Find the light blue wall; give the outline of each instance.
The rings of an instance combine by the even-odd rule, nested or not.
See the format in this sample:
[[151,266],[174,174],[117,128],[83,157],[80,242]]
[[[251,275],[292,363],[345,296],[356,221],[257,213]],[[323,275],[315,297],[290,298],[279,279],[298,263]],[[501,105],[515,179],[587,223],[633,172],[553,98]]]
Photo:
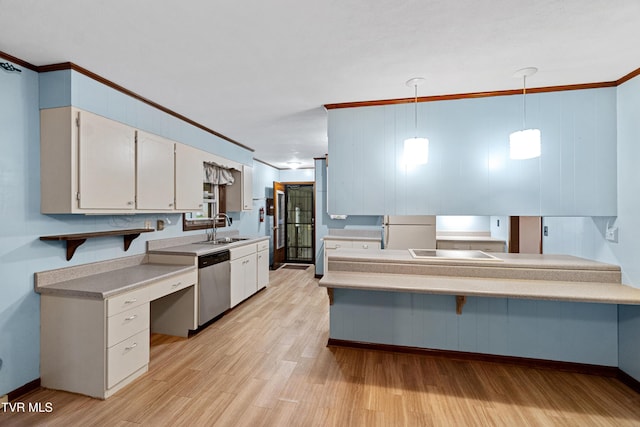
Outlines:
[[542,155],[539,159],[509,160],[508,135],[522,126],[522,96],[503,96],[418,103],[419,135],[429,137],[429,164],[407,168],[402,163],[403,139],[414,136],[414,104],[408,104],[349,108],[329,110],[329,213],[363,215],[372,214],[499,215],[616,215],[616,88],[603,88],[527,95],[527,125],[540,128],[542,135]]
[[23,71],[19,73],[9,73],[0,70],[0,91],[2,99],[0,103],[0,199],[0,269],[2,276],[0,283],[0,358],[3,362],[0,371],[0,396],[38,377],[39,355],[39,299],[33,291],[32,273],[40,266],[37,250],[41,245],[36,241],[39,231],[47,229],[48,221],[44,223],[37,213],[39,209],[39,124],[38,101],[38,77],[36,73],[14,64]]
[[608,366],[618,366],[617,305],[468,297],[461,315],[457,315],[455,296],[373,291],[363,291],[335,288],[334,293],[334,303],[330,307],[330,337],[334,339],[395,345],[541,359]]
[[[253,211],[245,213],[234,213],[235,219],[233,227],[251,235],[268,235],[268,224],[258,222],[258,209],[265,204],[266,187],[272,187],[271,182],[280,178],[278,170],[254,161],[251,152],[198,129],[148,105],[137,101],[74,72],[64,71],[40,74],[22,68],[22,73],[8,73],[0,70],[0,153],[0,238],[0,270],[2,277],[0,288],[0,395],[5,394],[39,377],[39,296],[33,290],[33,276],[35,272],[145,253],[147,240],[174,237],[202,232],[182,232],[181,214],[104,216],[62,215],[40,215],[40,161],[39,108],[73,105],[120,120],[131,125],[199,148],[253,166]],[[66,261],[64,244],[60,242],[42,242],[38,236],[124,228],[143,228],[145,220],[168,219],[172,222],[163,231],[143,234],[133,242],[127,252],[123,251],[122,237],[91,239],[78,248],[72,260]]]
[[280,182],[314,182],[315,172],[313,168],[308,168],[306,169],[295,169],[297,170],[290,169],[286,169],[280,170]]
[[[618,200],[617,217],[562,217],[554,218],[546,217],[542,220],[549,230],[549,236],[543,238],[543,253],[559,253],[574,255],[620,265],[623,273],[623,283],[640,288],[640,223],[637,216],[640,211],[640,201],[639,195],[640,170],[637,163],[640,158],[640,121],[637,116],[640,109],[640,78],[637,77],[617,87],[617,188]],[[619,367],[640,382],[640,307],[620,305],[619,310]],[[607,225],[619,227],[618,243],[610,242],[604,238]]]
[[315,166],[316,211],[315,271],[316,275],[320,275],[324,274],[324,243],[322,239],[329,233],[329,229],[343,229],[374,230],[381,231],[382,223],[382,216],[369,216],[361,215],[349,216],[344,220],[331,219],[327,211],[327,171],[325,159],[315,159]]
[[253,165],[253,157],[250,151],[198,128],[121,92],[117,91],[73,70],[61,70],[40,74],[40,109],[68,106],[71,105],[121,122],[139,129],[190,145],[203,150],[215,153],[230,160],[249,165]]

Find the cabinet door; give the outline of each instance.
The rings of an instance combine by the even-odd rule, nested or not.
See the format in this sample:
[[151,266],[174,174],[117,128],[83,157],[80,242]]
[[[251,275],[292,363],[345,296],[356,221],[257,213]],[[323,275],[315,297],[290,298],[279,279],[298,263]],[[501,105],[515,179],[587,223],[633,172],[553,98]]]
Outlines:
[[261,289],[267,286],[269,281],[269,250],[264,250],[257,253],[257,289]]
[[252,205],[253,199],[252,188],[252,167],[243,165],[242,186],[242,210],[245,211],[252,210]]
[[201,151],[186,145],[177,143],[175,149],[175,205],[176,209],[186,211],[198,211],[202,209],[203,203],[203,156]]
[[257,255],[253,253],[252,255],[245,257],[244,272],[244,279],[245,299],[256,293],[258,288],[257,283]]
[[174,209],[174,142],[155,135],[150,134],[137,130],[136,147],[136,205],[137,209],[160,211],[166,210],[170,211]]
[[244,265],[245,257],[244,257],[233,260],[230,261],[230,306],[233,307],[240,303],[240,302],[244,300],[245,287],[244,284]]
[[90,113],[82,111],[78,113],[79,140],[78,144],[79,158],[79,207],[83,209],[110,209],[133,210],[135,206],[135,132],[133,128],[112,120]]

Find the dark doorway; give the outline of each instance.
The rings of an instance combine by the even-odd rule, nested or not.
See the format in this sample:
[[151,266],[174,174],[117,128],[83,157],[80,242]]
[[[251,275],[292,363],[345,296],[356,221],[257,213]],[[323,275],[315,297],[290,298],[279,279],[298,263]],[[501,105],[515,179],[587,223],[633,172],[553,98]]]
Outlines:
[[287,183],[285,186],[285,193],[286,215],[285,222],[286,234],[285,238],[286,244],[286,255],[285,260],[289,263],[301,263],[314,264],[315,255],[314,226],[315,220],[314,183]]
[[283,183],[274,181],[273,186],[273,201],[274,205],[273,218],[274,252],[272,269],[277,269],[285,262],[286,254],[286,212],[285,193],[286,189]]
[[510,216],[510,226],[509,253],[521,253],[542,254],[542,217],[536,216]]

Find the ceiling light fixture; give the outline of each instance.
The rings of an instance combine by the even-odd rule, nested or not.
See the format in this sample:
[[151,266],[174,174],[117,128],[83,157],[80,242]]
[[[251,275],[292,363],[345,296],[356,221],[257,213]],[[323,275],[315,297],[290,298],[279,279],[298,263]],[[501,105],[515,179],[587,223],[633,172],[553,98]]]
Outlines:
[[415,136],[404,140],[404,164],[412,166],[414,165],[425,164],[428,162],[428,158],[429,140],[426,138],[420,138],[416,135],[418,134],[417,91],[418,85],[424,83],[425,79],[420,77],[409,79],[405,84],[409,87],[414,87],[414,126]]
[[301,166],[301,162],[297,161],[290,161],[286,164],[292,169],[297,169]]
[[513,77],[523,78],[523,130],[511,133],[509,137],[510,149],[510,158],[518,160],[540,157],[541,153],[541,135],[539,129],[526,129],[526,78],[536,73],[538,69],[534,67],[529,67],[517,70]]

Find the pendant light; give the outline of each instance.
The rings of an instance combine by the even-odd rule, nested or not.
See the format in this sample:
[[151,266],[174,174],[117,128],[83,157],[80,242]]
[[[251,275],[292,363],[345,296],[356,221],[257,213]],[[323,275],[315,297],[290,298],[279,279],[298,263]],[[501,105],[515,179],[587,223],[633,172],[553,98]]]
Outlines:
[[540,157],[541,153],[541,135],[539,129],[526,129],[526,79],[537,72],[537,68],[533,67],[528,67],[517,71],[513,77],[523,78],[523,130],[511,133],[509,137],[510,145],[510,158],[515,160],[528,159]]
[[417,91],[418,85],[424,83],[425,79],[420,77],[409,79],[405,84],[409,87],[414,87],[414,138],[409,138],[404,140],[404,164],[410,166],[424,164],[428,163],[428,158],[429,140],[426,138],[419,138],[418,136]]

